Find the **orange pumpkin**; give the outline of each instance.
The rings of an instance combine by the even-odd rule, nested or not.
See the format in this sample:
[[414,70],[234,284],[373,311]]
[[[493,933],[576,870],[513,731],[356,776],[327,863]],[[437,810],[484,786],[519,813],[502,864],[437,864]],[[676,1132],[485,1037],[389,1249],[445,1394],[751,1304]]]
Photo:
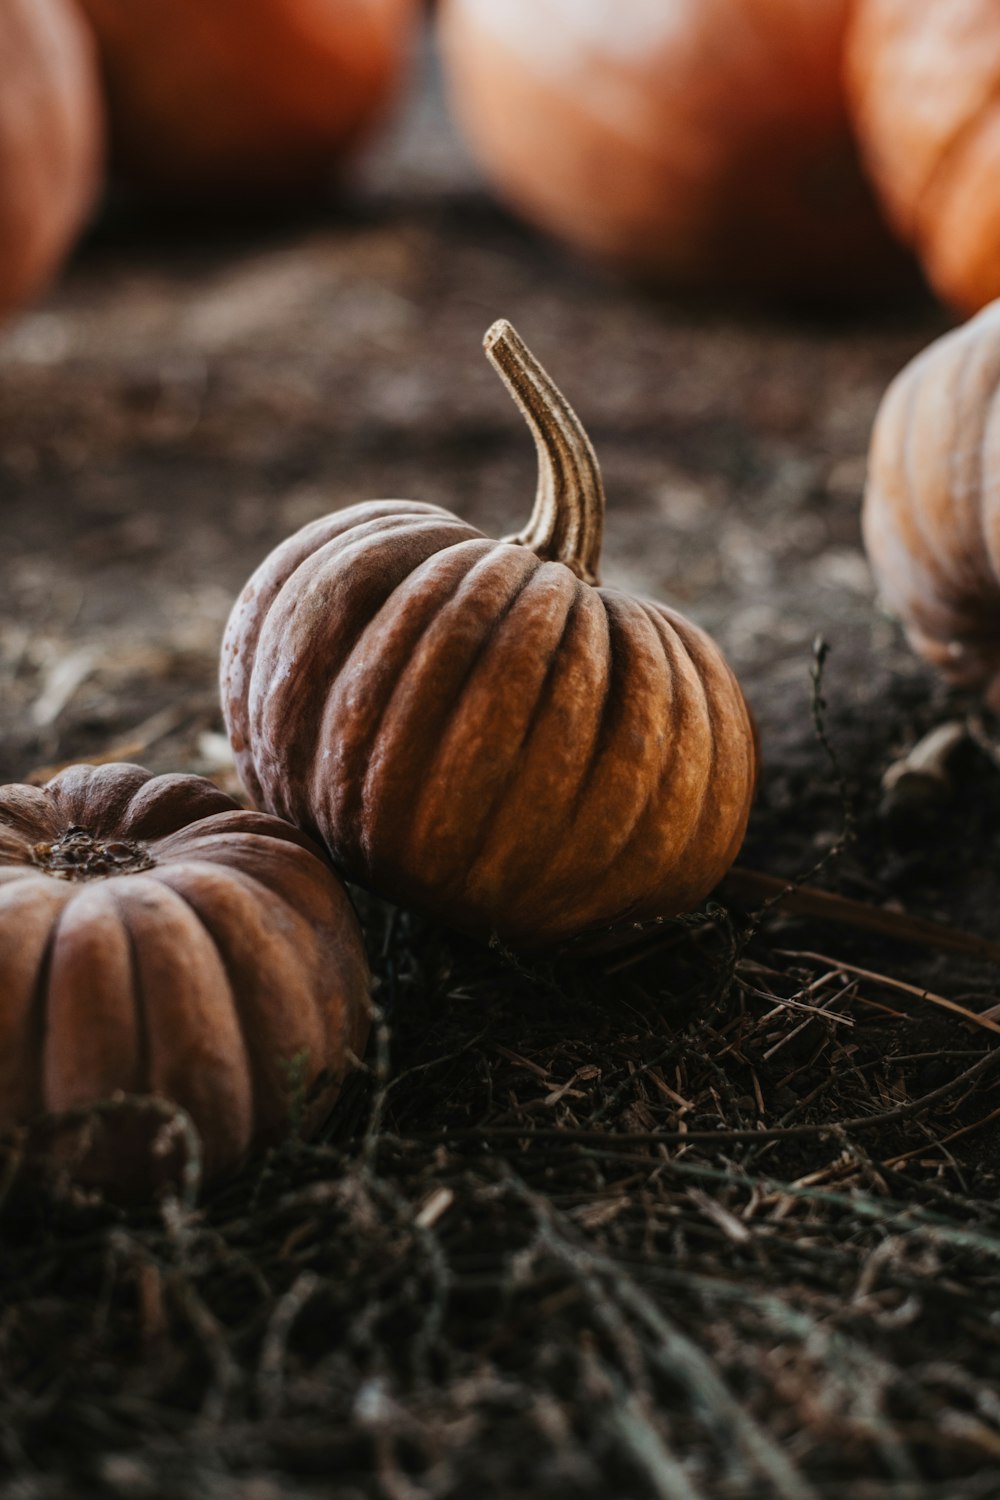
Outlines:
[[943,298],[964,312],[973,312],[1000,294],[1000,9],[991,0],[858,0],[847,51],[853,116],[866,163],[892,220],[904,240],[914,247],[932,285]]
[[988,689],[1000,703],[1000,326],[1000,305],[997,301],[968,323],[937,340],[905,367],[889,387],[878,412],[871,443],[863,520],[866,546],[885,604],[902,620],[912,647],[954,682]]
[[487,173],[516,209],[573,245],[639,277],[690,284],[724,285],[826,295],[884,280],[897,263],[857,164],[841,82],[842,48],[849,0],[635,0],[619,5],[586,0],[443,0],[439,10],[446,71],[457,116]]
[[113,148],[123,173],[135,181],[192,194],[296,193],[325,179],[380,117],[393,91],[413,33],[416,0],[139,0],[80,0],[98,35],[108,92]]
[[6,0],[0,8],[0,194],[0,317],[23,304],[42,290],[58,268],[90,211],[97,190],[103,143],[102,108],[92,41],[73,5],[64,0]]
[[727,870],[742,840],[755,780],[755,739],[742,694],[720,651],[701,630],[668,608],[597,585],[605,497],[594,452],[572,410],[509,326],[501,321],[487,334],[486,349],[535,434],[541,469],[534,513],[525,532],[498,543],[440,507],[401,500],[367,502],[314,522],[277,548],[252,578],[232,612],[221,655],[223,705],[240,774],[257,802],[321,836],[350,878],[472,933],[526,949],[582,935],[611,923],[677,912],[698,902]]
[[[363,1048],[369,1022],[369,979],[362,939],[345,891],[305,836],[278,820],[241,809],[207,780],[189,775],[154,776],[136,765],[74,766],[42,787],[0,786],[0,1126],[29,1126],[46,1113],[85,1109],[118,1094],[153,1094],[185,1109],[199,1134],[208,1177],[237,1165],[252,1148],[279,1137],[291,1124],[297,1095],[315,1094],[304,1124],[316,1126],[326,1114],[350,1062]],[[149,1191],[154,1184],[140,1107],[109,1116],[110,1135],[93,1121],[74,1140],[81,1175],[130,1196]],[[174,1137],[161,1168],[166,1174],[181,1143]]]

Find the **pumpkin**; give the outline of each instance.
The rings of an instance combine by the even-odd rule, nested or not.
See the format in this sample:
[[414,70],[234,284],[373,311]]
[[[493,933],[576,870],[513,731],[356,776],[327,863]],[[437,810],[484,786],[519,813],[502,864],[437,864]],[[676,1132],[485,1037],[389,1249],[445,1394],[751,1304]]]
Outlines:
[[631,0],[619,5],[565,0],[444,0],[439,8],[446,73],[457,117],[487,174],[517,210],[578,248],[643,279],[828,296],[884,282],[899,266],[857,162],[841,83],[842,50],[849,0]]
[[295,194],[323,181],[380,117],[393,91],[412,36],[416,0],[140,0],[80,0],[98,36],[106,79],[114,154],[123,174],[135,182],[189,194],[252,195],[259,191]]
[[[324,1119],[351,1059],[362,1051],[369,1022],[369,978],[361,935],[343,887],[305,836],[285,823],[242,808],[203,777],[153,775],[136,765],[73,766],[42,786],[0,786],[0,1126],[31,1126],[49,1112],[85,1111],[116,1095],[156,1095],[187,1112],[201,1139],[204,1172],[209,1177],[239,1164],[251,1149],[275,1139],[289,1128],[299,1097],[314,1095],[302,1123],[310,1129]],[[130,1197],[150,1190],[149,1143],[136,1138],[139,1105],[109,1132],[95,1128],[73,1137],[81,1176]],[[176,1166],[177,1140],[160,1169]]]
[[98,184],[103,142],[102,107],[91,37],[69,0],[6,0],[0,8],[0,58],[4,77],[0,89],[0,317],[34,297],[54,275],[92,206]]
[[930,345],[899,373],[882,399],[872,434],[863,516],[864,540],[886,607],[901,619],[913,648],[955,683],[987,689],[1000,701],[1000,301]]
[[534,510],[525,531],[498,543],[442,507],[405,500],[365,502],[308,524],[265,559],[234,606],[223,643],[222,701],[238,769],[253,799],[322,838],[349,878],[471,933],[527,949],[576,937],[619,921],[678,912],[698,902],[728,868],[742,839],[755,780],[755,737],[741,691],[717,647],[701,630],[670,609],[598,585],[604,494],[596,456],[575,414],[509,325],[501,320],[486,335],[486,351],[534,433],[541,467]]
[[969,314],[1000,294],[1000,10],[993,0],[859,0],[846,49],[853,117],[866,163],[892,221],[904,240],[915,248],[931,284],[944,299]]

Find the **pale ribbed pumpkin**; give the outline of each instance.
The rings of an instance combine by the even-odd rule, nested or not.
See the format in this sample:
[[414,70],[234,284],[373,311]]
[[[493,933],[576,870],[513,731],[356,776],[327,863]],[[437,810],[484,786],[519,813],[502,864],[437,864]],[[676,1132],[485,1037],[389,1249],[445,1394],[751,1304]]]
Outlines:
[[221,673],[223,706],[240,775],[255,800],[321,837],[349,877],[396,901],[422,909],[461,929],[524,949],[575,937],[616,922],[674,913],[699,902],[728,868],[742,840],[755,780],[755,737],[741,691],[717,647],[702,631],[668,608],[597,585],[604,498],[596,457],[573,411],[507,323],[497,323],[486,336],[486,350],[534,432],[541,470],[534,512],[524,533],[498,543],[440,507],[401,500],[368,502],[318,520],[278,547],[256,572],[234,607],[224,640]]
[[102,104],[92,41],[74,6],[66,0],[5,0],[0,7],[0,308],[1,317],[38,294],[56,271],[91,208],[98,184],[103,142]]
[[912,647],[956,683],[986,688],[1000,702],[1000,301],[930,345],[899,373],[883,398],[872,434],[863,520],[867,550],[886,606],[902,620]]
[[720,285],[831,298],[891,282],[901,267],[857,161],[841,75],[844,37],[850,0],[473,0],[441,0],[439,16],[447,81],[458,121],[490,179],[515,209],[578,248],[640,278],[683,284]]
[[106,79],[114,156],[123,173],[135,183],[164,187],[185,195],[210,193],[214,196],[297,193],[325,181],[386,110],[413,39],[418,0],[137,0],[80,0],[97,34]]
[[[369,976],[361,935],[345,890],[314,847],[296,828],[239,806],[203,777],[151,774],[136,765],[74,766],[43,786],[0,786],[0,1127],[30,1126],[48,1113],[82,1110],[118,1095],[156,1095],[186,1110],[200,1135],[206,1176],[237,1166],[250,1150],[284,1134],[302,1097],[313,1095],[302,1125],[308,1129],[324,1119],[352,1058],[362,1051],[369,1023]],[[79,1175],[130,1197],[150,1191],[176,1162],[179,1139],[154,1173],[141,1110],[125,1112],[124,1122],[113,1112],[63,1139],[62,1155],[77,1153]]]
[[915,248],[931,283],[943,298],[968,314],[1000,295],[1000,8],[994,0],[857,0],[847,48],[847,71],[855,125],[865,161],[891,218],[904,240]]

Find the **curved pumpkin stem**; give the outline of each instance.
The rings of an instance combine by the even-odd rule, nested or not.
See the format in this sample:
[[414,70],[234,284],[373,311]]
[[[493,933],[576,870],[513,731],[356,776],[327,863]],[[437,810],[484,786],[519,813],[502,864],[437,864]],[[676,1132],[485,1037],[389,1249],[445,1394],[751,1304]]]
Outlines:
[[528,547],[542,559],[562,562],[586,583],[598,585],[605,499],[599,465],[589,438],[571,406],[507,320],[501,318],[490,327],[484,338],[485,352],[524,417],[534,437],[538,456],[539,472],[535,505],[526,528],[503,540]]

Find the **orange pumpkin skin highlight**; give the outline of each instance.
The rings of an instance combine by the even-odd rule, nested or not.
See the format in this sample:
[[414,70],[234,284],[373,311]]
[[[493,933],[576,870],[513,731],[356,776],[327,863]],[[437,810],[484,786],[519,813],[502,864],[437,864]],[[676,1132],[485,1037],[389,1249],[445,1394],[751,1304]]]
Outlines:
[[518,211],[576,247],[643,279],[829,295],[884,282],[899,266],[861,173],[848,126],[841,78],[842,50],[849,0],[632,0],[621,6],[594,0],[442,0],[440,20],[447,76],[456,113],[484,170]]
[[186,194],[298,193],[323,182],[381,117],[394,91],[413,36],[417,0],[140,0],[81,0],[98,36],[107,87],[115,159],[128,179]]
[[954,682],[987,689],[995,701],[1000,687],[1000,303],[993,303],[969,323],[935,341],[896,376],[881,403],[872,435],[863,516],[864,540],[885,604],[902,620],[912,647]]
[[[319,1086],[303,1124],[321,1124],[351,1061],[363,1051],[369,1023],[369,977],[360,931],[343,887],[304,835],[277,820],[244,810],[202,777],[152,775],[136,765],[70,768],[42,787],[0,786],[0,1127],[30,1126],[46,1114],[85,1109],[118,1095],[156,1095],[186,1110],[200,1136],[206,1177],[234,1167],[251,1151],[289,1130],[297,1092]],[[82,1155],[80,1175],[125,1196],[146,1196],[152,1189],[149,1158],[129,1138],[137,1116]]]
[[72,5],[63,0],[5,0],[0,9],[0,55],[4,77],[0,93],[0,318],[36,296],[54,275],[89,213],[97,191],[103,146],[102,106],[91,36]]
[[[316,521],[277,548],[252,578],[233,610],[222,649],[222,699],[238,769],[254,800],[321,837],[349,878],[471,933],[526,949],[570,939],[618,921],[677,913],[699,902],[728,868],[742,842],[755,780],[754,736],[742,694],[719,650],[702,631],[669,609],[583,580],[600,547],[599,524],[583,548],[559,538],[496,542],[442,508],[388,499],[362,504]],[[575,564],[550,556],[561,549]]]
[[891,218],[903,239],[914,247],[931,284],[942,298],[964,313],[973,313],[1000,294],[1000,8],[991,0],[858,0],[847,49],[847,70],[854,120],[864,159]]

